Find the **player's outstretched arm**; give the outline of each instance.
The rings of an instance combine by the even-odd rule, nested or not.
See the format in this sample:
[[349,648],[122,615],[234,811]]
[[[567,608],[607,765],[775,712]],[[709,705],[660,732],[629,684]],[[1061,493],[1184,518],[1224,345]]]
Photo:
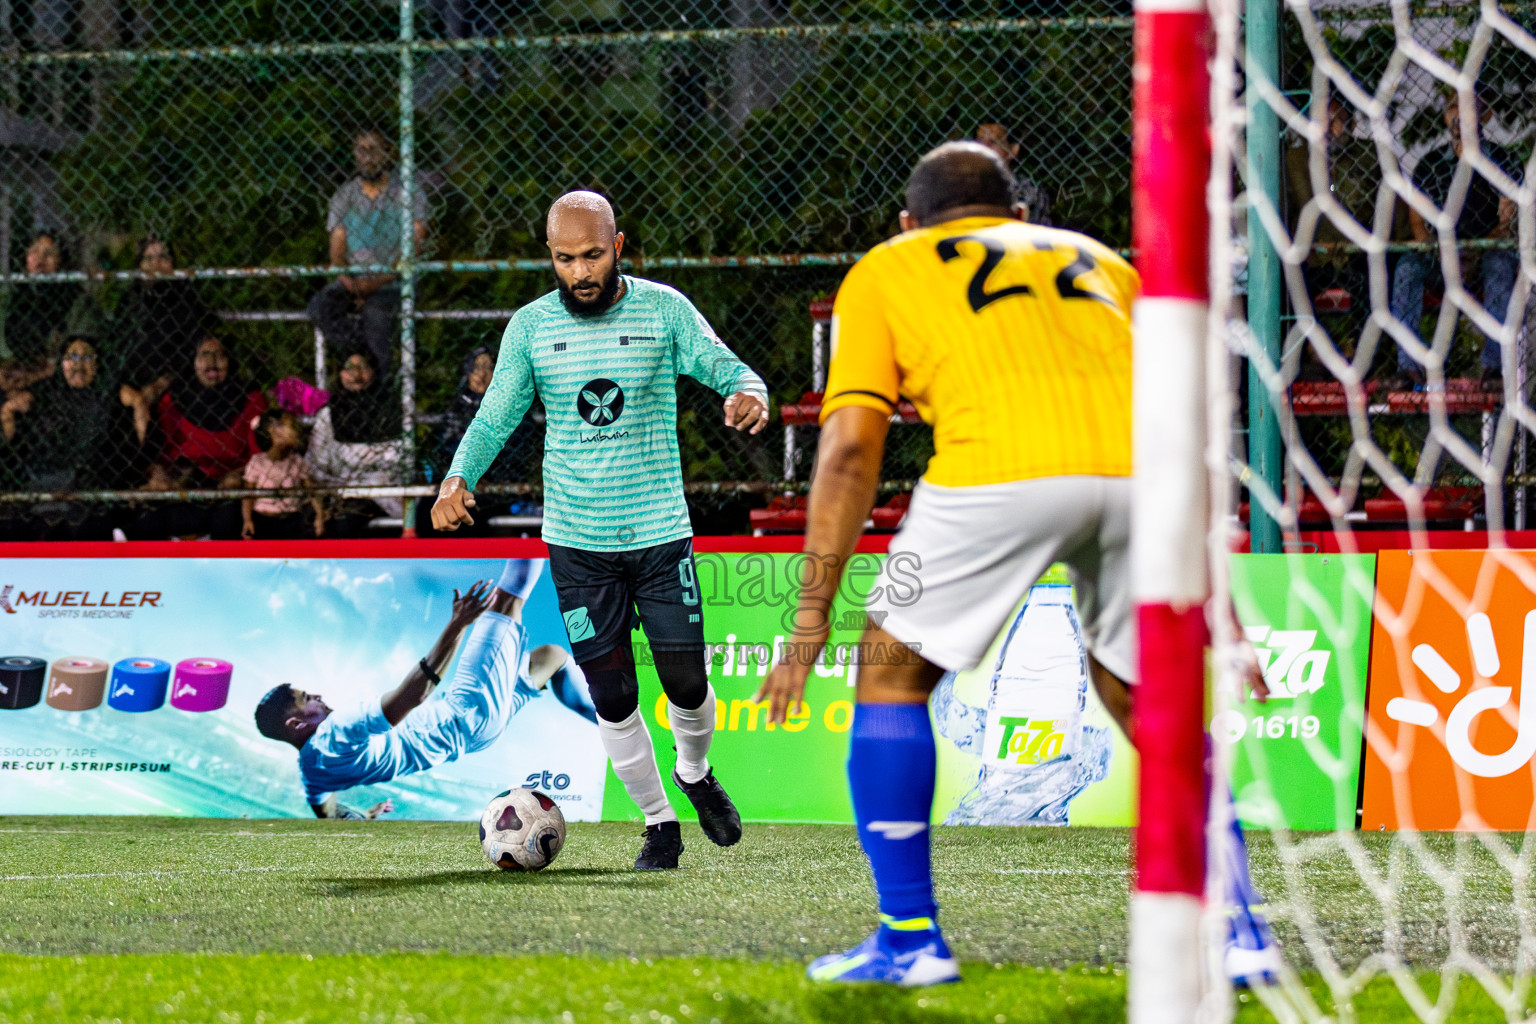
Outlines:
[[845,406],[832,412],[823,425],[810,493],[800,593],[790,642],[785,645],[781,658],[753,699],[769,703],[768,721],[782,723],[789,708],[800,705],[810,668],[820,656],[830,631],[830,613],[847,561],[853,553],[875,500],[889,419],[888,413],[863,406]]
[[488,607],[492,584],[491,580],[480,580],[462,594],[456,589],[449,622],[431,650],[410,672],[400,686],[381,697],[382,713],[391,726],[395,726],[430,695],[451,661],[463,632]]
[[439,494],[431,510],[432,527],[439,531],[455,531],[462,525],[473,525],[474,521],[469,510],[475,507],[474,496],[463,478],[458,476],[449,476],[441,484]]

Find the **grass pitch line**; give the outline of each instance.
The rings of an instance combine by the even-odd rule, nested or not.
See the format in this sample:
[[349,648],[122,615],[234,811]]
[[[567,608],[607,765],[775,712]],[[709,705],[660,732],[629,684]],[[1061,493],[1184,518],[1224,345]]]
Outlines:
[[1044,868],[1015,868],[1013,869],[992,869],[992,874],[1005,875],[1059,875],[1100,877],[1113,876],[1128,877],[1131,873],[1129,869],[1113,870],[1074,869]]
[[41,875],[10,875],[0,876],[0,881],[68,880],[134,877],[138,876],[163,877],[182,875],[208,875],[301,872],[301,868],[277,866],[212,869],[162,869],[93,873],[68,873]]
[[[365,834],[350,832],[340,832],[333,834],[295,834],[275,832],[252,832],[246,831],[226,832],[203,830],[197,834],[221,837],[282,839],[309,839],[326,840],[339,839],[356,840],[373,838]],[[111,835],[119,830],[99,829],[0,829],[0,834],[24,834],[28,835],[49,834],[74,835]],[[121,829],[126,833],[131,833],[132,829]]]

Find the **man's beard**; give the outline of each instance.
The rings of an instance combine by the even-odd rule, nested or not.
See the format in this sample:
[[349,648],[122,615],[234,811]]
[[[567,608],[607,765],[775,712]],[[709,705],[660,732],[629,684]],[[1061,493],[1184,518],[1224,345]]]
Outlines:
[[620,285],[620,275],[616,263],[594,300],[586,301],[580,300],[561,278],[557,275],[557,288],[564,307],[572,316],[585,317],[597,316],[607,311],[617,298]]

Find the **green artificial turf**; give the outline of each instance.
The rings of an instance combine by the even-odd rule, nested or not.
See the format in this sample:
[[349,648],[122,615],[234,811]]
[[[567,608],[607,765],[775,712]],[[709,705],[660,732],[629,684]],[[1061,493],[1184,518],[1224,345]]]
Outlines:
[[[936,883],[946,934],[966,966],[964,984],[918,993],[817,988],[802,981],[805,961],[859,941],[874,923],[873,888],[851,828],[749,825],[741,845],[718,850],[687,824],[683,871],[639,874],[629,869],[640,838],[636,825],[572,824],[568,844],[553,868],[533,876],[498,872],[483,860],[471,825],[453,823],[0,818],[0,1021],[456,1021],[940,1021],[1106,1021],[1124,1018],[1128,836],[1124,830],[935,828]],[[1305,865],[1285,876],[1267,837],[1254,836],[1253,863],[1297,968],[1310,969],[1291,917],[1294,906],[1314,907],[1318,930],[1347,971],[1381,946],[1382,909],[1365,892],[1346,856],[1316,842]],[[1396,860],[1397,914],[1405,956],[1431,992],[1447,949],[1447,896],[1391,836],[1360,836],[1365,857],[1384,870]],[[1482,846],[1462,844],[1459,910],[1467,946],[1501,973],[1512,969],[1520,936],[1509,878]],[[1391,982],[1380,977],[1353,1000],[1359,1020],[1412,1020]],[[1479,986],[1464,978],[1453,1021],[1505,1020]],[[1453,837],[1425,837],[1427,853],[1454,860]],[[1253,997],[1239,1006],[1241,1020],[1269,1020]],[[1328,1007],[1328,995],[1312,973],[1317,1002]]]

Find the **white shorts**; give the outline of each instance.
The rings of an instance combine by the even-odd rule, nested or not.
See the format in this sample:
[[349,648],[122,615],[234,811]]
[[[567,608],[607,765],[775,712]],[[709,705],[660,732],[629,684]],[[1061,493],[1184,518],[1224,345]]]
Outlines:
[[1085,644],[1098,663],[1127,683],[1136,680],[1129,571],[1130,477],[1062,476],[980,486],[946,487],[920,481],[867,605],[871,618],[896,639],[913,647],[927,660],[947,670],[960,671],[976,666],[1033,584],[1056,562],[1066,563],[1072,583]]

